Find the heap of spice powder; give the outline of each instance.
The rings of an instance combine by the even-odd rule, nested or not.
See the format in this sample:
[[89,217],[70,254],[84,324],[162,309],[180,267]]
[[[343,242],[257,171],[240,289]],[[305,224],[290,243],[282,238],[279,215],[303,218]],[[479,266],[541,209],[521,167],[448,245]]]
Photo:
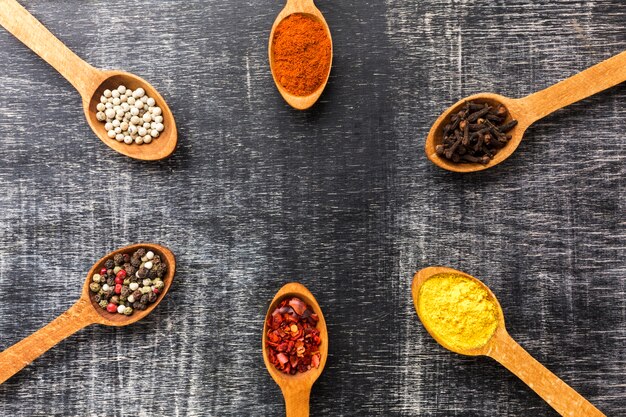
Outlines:
[[295,297],[283,299],[267,319],[267,325],[266,344],[269,361],[279,370],[285,373],[293,375],[299,372],[303,373],[313,368],[319,368],[321,358],[319,348],[321,343],[320,331],[316,328],[319,318],[304,301]]
[[451,116],[450,121],[444,126],[442,143],[436,146],[436,154],[453,162],[465,162],[487,164],[501,148],[505,146],[511,138],[511,134],[506,134],[518,124],[516,120],[507,121],[508,111],[504,105],[492,106],[487,103],[477,103],[470,101],[465,103],[461,110]]
[[130,315],[136,310],[146,310],[148,306],[157,300],[165,285],[163,280],[167,267],[158,254],[141,248],[131,254],[127,253],[117,254],[112,258],[106,260],[102,268],[92,276],[92,281],[89,286],[92,293],[93,300],[103,309],[111,313]]
[[276,81],[291,94],[298,96],[306,96],[315,92],[325,81],[330,70],[331,60],[331,42],[324,24],[317,19],[309,15],[296,13],[288,16],[279,23],[274,32],[272,43],[272,66]]
[[496,302],[482,285],[472,279],[456,274],[443,273],[434,276],[425,281],[420,289],[418,300],[418,309],[419,315],[425,326],[433,332],[450,347],[462,350],[476,349],[482,347],[490,340],[498,325],[499,312]]

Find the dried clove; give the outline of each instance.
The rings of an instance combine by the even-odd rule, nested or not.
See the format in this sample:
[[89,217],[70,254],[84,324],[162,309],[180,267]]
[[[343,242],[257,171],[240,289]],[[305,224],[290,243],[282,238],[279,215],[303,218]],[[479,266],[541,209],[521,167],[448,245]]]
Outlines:
[[505,146],[511,138],[511,134],[506,134],[517,125],[517,120],[511,119],[507,121],[510,115],[506,107],[501,104],[493,106],[487,103],[478,103],[469,101],[459,111],[452,115],[449,122],[445,126],[443,132],[443,140],[435,149],[438,156],[443,157],[454,162],[465,162],[487,164],[501,148]]

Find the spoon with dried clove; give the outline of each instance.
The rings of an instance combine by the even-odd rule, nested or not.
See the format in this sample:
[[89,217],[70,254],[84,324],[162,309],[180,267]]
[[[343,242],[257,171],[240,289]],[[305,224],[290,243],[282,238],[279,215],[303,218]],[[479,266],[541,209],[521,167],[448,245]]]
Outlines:
[[[562,108],[626,81],[626,52],[622,52],[571,77],[545,89],[520,99],[513,99],[498,94],[488,93],[480,93],[462,99],[443,112],[430,129],[425,145],[425,152],[428,158],[436,165],[446,170],[463,173],[479,171],[495,166],[508,158],[516,150],[529,126],[546,116]],[[511,138],[501,137],[497,142],[503,141],[502,146],[492,157],[482,161],[470,162],[462,160],[456,162],[447,158],[442,148],[446,127],[453,123],[452,117],[462,111],[468,102],[477,103],[488,106],[493,109],[505,108],[507,112],[504,124],[516,119],[517,123],[509,132]]]
[[[52,34],[35,18],[15,0],[0,0],[0,24],[33,51],[47,62],[72,84],[81,95],[84,113],[88,123],[97,137],[113,150],[132,158],[142,160],[160,160],[168,157],[174,152],[177,142],[177,130],[173,115],[162,96],[148,82],[133,74],[115,70],[103,71],[95,68],[81,59]],[[114,90],[121,84],[133,90],[142,87],[147,95],[155,99],[156,103],[162,110],[164,129],[157,139],[146,145],[129,145],[109,138],[103,124],[96,119],[97,106],[105,89]]]
[[[158,244],[142,243],[121,248],[108,254],[93,265],[88,274],[79,300],[65,312],[46,326],[0,353],[0,385],[4,382],[61,341],[87,326],[94,324],[119,327],[134,323],[144,318],[153,311],[167,293],[172,283],[176,266],[174,254],[167,248]],[[100,307],[93,299],[90,292],[90,286],[93,275],[103,267],[106,261],[118,254],[131,253],[141,248],[144,248],[160,256],[162,262],[168,266],[163,280],[164,286],[157,300],[148,306],[146,310],[137,310],[130,316],[114,313],[110,313]]]
[[[473,356],[484,355],[493,358],[522,380],[561,415],[569,417],[607,417],[577,392],[537,361],[510,336],[505,328],[503,311],[496,297],[486,285],[471,275],[446,267],[428,267],[417,272],[414,277],[412,285],[412,294],[414,305],[419,317],[429,334],[439,343],[447,349],[460,354]],[[438,297],[443,301],[439,303],[431,302]],[[492,311],[493,315],[483,315],[484,311]],[[452,315],[445,323],[444,317]],[[473,343],[464,343],[469,340]]]
[[[298,283],[288,283],[277,292],[271,303],[266,316],[263,332],[262,347],[264,361],[267,369],[271,376],[281,389],[285,400],[286,412],[287,417],[308,417],[310,394],[312,387],[323,371],[328,355],[328,331],[322,311],[316,299],[306,287]],[[282,300],[287,297],[297,297],[310,307],[319,319],[316,327],[320,332],[321,343],[319,347],[320,357],[319,366],[302,373],[291,375],[278,370],[270,361],[266,344],[268,329],[268,318]]]

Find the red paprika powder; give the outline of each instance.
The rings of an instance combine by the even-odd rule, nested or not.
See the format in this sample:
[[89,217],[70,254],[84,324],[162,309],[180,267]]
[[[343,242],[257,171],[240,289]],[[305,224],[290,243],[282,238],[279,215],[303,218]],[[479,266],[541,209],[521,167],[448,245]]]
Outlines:
[[319,318],[304,301],[296,297],[289,297],[282,300],[267,319],[266,347],[269,361],[280,371],[293,375],[299,372],[305,372],[313,368],[319,368],[321,357],[319,347],[321,343],[320,331],[316,328]]
[[312,94],[325,82],[330,70],[331,60],[331,41],[324,24],[311,15],[297,13],[288,16],[279,23],[274,32],[272,43],[272,67],[276,81],[291,94],[298,96],[306,96]]

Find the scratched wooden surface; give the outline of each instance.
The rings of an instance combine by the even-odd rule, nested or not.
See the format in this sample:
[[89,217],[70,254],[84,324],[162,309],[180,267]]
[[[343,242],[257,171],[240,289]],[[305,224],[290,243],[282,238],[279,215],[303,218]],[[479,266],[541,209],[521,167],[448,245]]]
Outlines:
[[555,416],[554,412],[522,383],[490,359],[459,357],[440,348],[420,326],[410,300],[410,281],[415,270],[434,263],[454,266],[482,278],[499,296],[511,335],[536,357],[609,416],[626,415],[626,284],[625,176],[626,86],[622,85],[551,116],[531,128],[516,154],[496,169],[466,177],[443,172],[428,162],[421,149],[429,127],[440,111],[462,96],[485,90],[522,97],[626,49],[626,7],[621,0],[565,1],[496,0],[489,3],[447,0],[318,0],[335,36],[335,62],[328,89],[314,110],[299,114],[286,106],[274,87],[266,58],[267,35],[282,2],[266,0],[226,1],[23,0],[23,4],[74,51],[97,67],[130,70],[150,80],[166,97],[177,118],[181,143],[172,159],[156,164],[139,163],[113,153],[93,136],[83,117],[78,95],[64,79],[0,28],[0,349],[6,348],[44,325],[71,305],[93,260],[116,247],[143,240],[166,244],[178,255],[178,272],[172,292],[150,318],[127,329],[91,327],[69,338],[0,387],[0,416],[276,416],[284,413],[282,397],[263,366],[260,344],[263,315],[272,296],[285,281],[297,280],[310,287],[324,309],[331,337],[328,366],[312,392],[312,416]]

